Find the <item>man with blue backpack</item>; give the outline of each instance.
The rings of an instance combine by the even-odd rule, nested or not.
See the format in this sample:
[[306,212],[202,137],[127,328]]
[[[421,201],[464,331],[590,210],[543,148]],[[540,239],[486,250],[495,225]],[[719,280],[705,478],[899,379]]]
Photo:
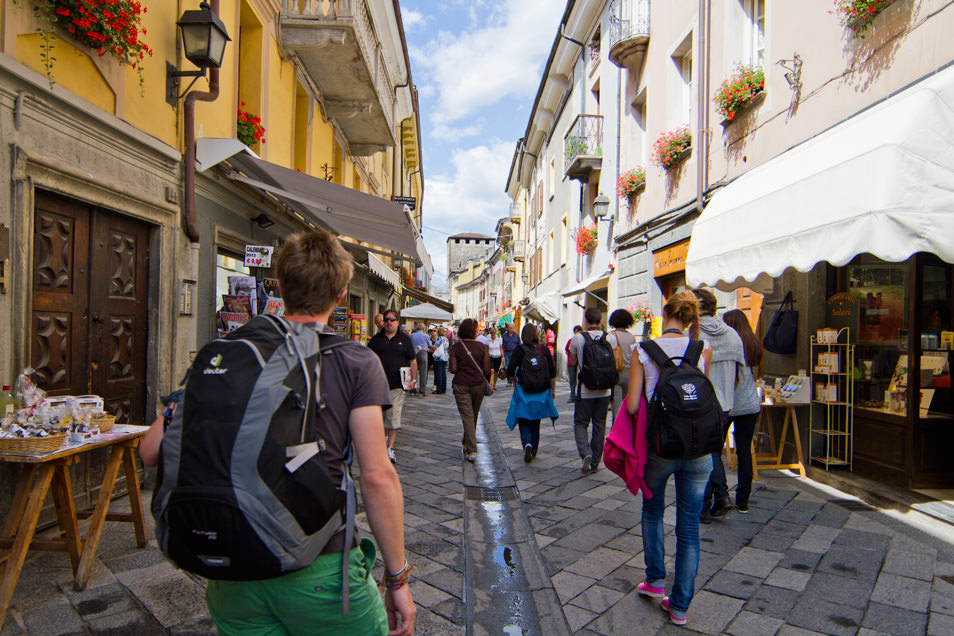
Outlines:
[[[285,317],[259,316],[221,340],[210,342],[199,351],[187,377],[182,400],[164,433],[160,417],[141,452],[145,463],[159,461],[161,474],[152,504],[159,547],[181,568],[208,578],[205,598],[220,635],[310,634],[411,635],[416,611],[407,583],[411,568],[404,557],[403,502],[400,480],[386,453],[382,409],[391,406],[388,384],[378,358],[369,349],[337,335],[327,326],[332,310],[345,294],[354,271],[349,255],[331,232],[309,232],[290,236],[277,255],[277,270],[286,309]],[[355,529],[356,489],[349,473],[353,450],[361,465],[361,490],[368,521],[384,560],[383,601],[372,575],[377,547],[367,538],[359,539]]]

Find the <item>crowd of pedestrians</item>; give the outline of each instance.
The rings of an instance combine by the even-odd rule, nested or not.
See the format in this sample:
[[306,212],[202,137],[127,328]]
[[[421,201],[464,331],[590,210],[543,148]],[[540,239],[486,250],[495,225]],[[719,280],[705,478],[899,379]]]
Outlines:
[[[448,372],[460,420],[462,458],[471,463],[477,459],[477,420],[484,399],[495,394],[503,378],[512,389],[506,424],[518,430],[525,463],[531,464],[541,450],[541,421],[560,417],[554,400],[558,373],[556,325],[525,324],[518,335],[514,324],[480,330],[476,319],[463,319],[455,332],[418,322],[408,334],[395,308],[374,316],[374,332],[363,349],[336,343],[332,352],[319,354],[313,382],[317,385],[315,415],[321,444],[288,446],[287,456],[296,469],[316,453],[343,483],[350,481],[350,443],[362,463],[361,484],[369,521],[385,563],[383,604],[370,577],[376,548],[354,536],[350,521],[334,527],[310,562],[278,579],[211,582],[208,603],[220,633],[252,633],[247,626],[279,626],[289,633],[307,633],[283,614],[331,616],[336,601],[344,601],[342,615],[327,619],[341,633],[412,634],[415,611],[407,584],[412,567],[403,558],[403,517],[395,447],[406,395],[446,394]],[[605,327],[603,311],[589,306],[564,347],[573,414],[573,434],[584,476],[602,469],[608,416],[636,435],[629,448],[636,460],[624,479],[634,492],[642,492],[642,535],[646,577],[637,587],[638,594],[657,599],[673,624],[684,625],[693,594],[699,559],[699,524],[724,516],[733,506],[720,453],[729,429],[733,425],[739,460],[735,508],[747,513],[753,473],[750,446],[761,404],[753,373],[762,359],[762,347],[743,313],[735,309],[717,319],[717,297],[706,288],[672,294],[662,309],[661,333],[650,342],[639,342],[631,332],[635,319],[625,308],[612,311]],[[344,294],[350,275],[350,259],[331,234],[313,232],[289,239],[277,259],[289,320],[327,337],[330,311]],[[660,405],[670,398],[671,378],[681,370],[695,373],[711,390],[711,404],[705,402],[712,431],[699,433],[706,444],[675,448],[660,441],[684,424]],[[162,442],[170,418],[158,418],[142,445],[143,461],[176,466],[172,453],[187,453],[194,437],[177,431],[173,447]],[[675,480],[676,536],[673,575],[668,594],[663,520],[667,481]],[[299,590],[303,587],[338,589],[338,594],[283,598],[282,590]],[[619,473],[614,445],[606,455],[606,465]],[[338,577],[337,587],[316,583],[316,577]],[[173,427],[192,421],[187,411]],[[265,330],[263,318],[253,326]]]

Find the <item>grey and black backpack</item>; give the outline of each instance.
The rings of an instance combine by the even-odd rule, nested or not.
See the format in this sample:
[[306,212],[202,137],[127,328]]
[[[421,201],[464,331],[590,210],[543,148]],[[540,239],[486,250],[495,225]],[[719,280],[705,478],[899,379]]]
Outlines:
[[183,399],[163,437],[160,462],[161,476],[151,504],[160,549],[182,569],[216,580],[257,580],[275,577],[309,566],[336,532],[345,526],[345,545],[352,545],[354,486],[346,466],[341,483],[333,481],[319,452],[325,442],[318,437],[317,422],[325,400],[318,392],[322,355],[337,347],[355,344],[339,335],[317,334],[314,329],[273,316],[258,316],[227,336],[201,347],[186,379]]

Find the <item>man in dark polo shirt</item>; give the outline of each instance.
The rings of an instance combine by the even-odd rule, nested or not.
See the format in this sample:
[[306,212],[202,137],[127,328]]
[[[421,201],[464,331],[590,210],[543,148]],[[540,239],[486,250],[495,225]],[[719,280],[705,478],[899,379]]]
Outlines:
[[405,389],[401,380],[401,367],[410,367],[411,384],[406,389],[412,389],[416,386],[418,370],[414,349],[409,336],[398,331],[399,316],[396,310],[388,309],[384,314],[384,328],[368,341],[368,346],[380,359],[389,384],[392,407],[384,412],[384,424],[387,434],[387,453],[392,463],[397,462],[393,448],[398,430],[401,428],[401,419],[405,397]]

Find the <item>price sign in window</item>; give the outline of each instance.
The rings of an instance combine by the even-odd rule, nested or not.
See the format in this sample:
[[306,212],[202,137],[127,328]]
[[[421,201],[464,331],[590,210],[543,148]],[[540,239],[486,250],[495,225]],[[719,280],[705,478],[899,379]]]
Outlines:
[[244,265],[247,267],[256,267],[267,268],[271,267],[271,259],[274,246],[265,246],[245,245],[245,254]]

